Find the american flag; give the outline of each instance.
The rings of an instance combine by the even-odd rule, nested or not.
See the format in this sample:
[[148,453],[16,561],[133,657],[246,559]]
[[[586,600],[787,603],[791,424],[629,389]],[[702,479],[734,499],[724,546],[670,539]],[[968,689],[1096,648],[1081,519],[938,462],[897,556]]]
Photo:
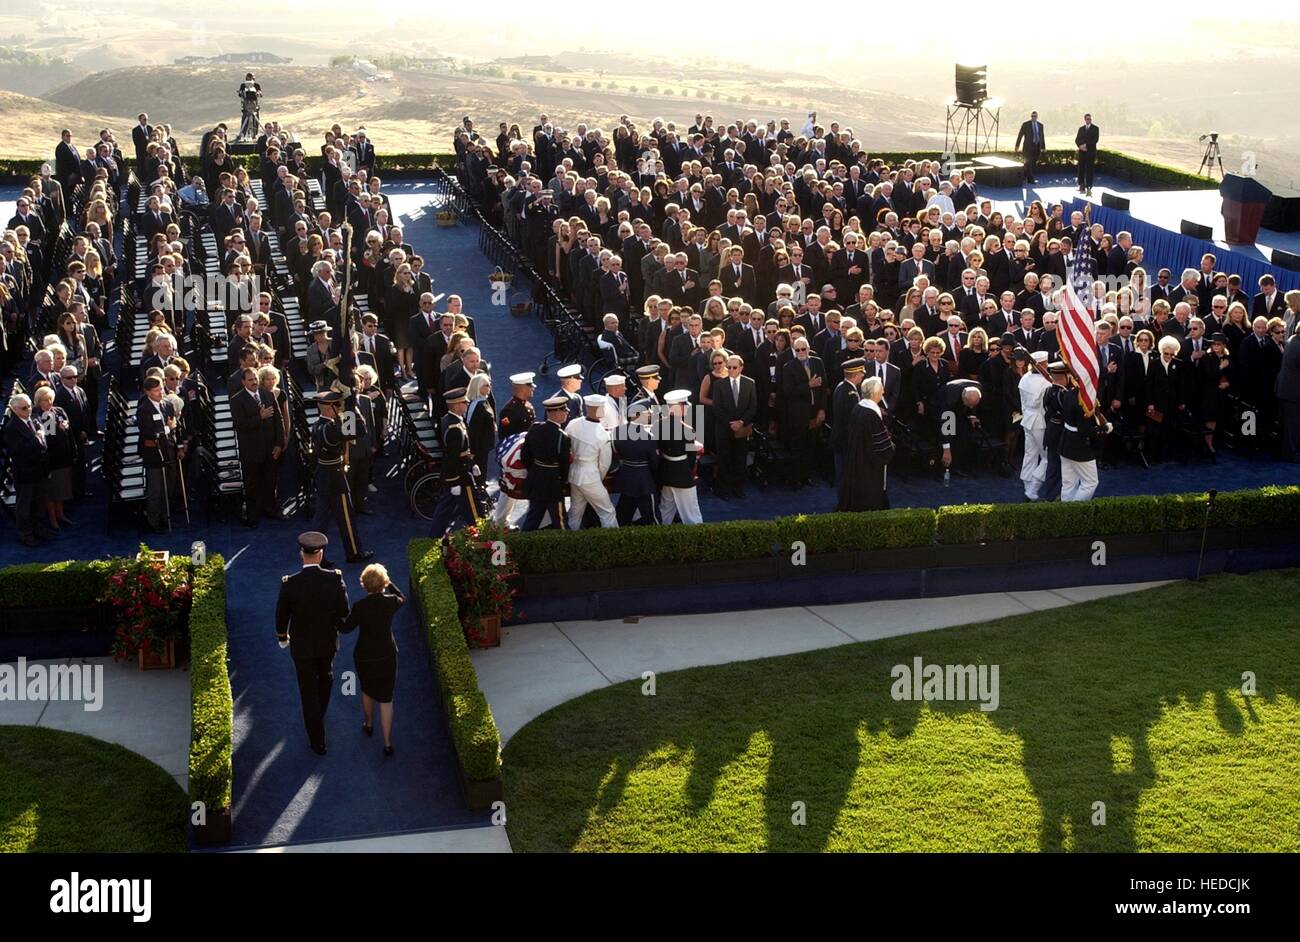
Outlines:
[[1067,285],[1058,292],[1059,323],[1060,345],[1062,355],[1074,378],[1080,393],[1080,398],[1086,414],[1092,416],[1096,407],[1100,371],[1093,318],[1072,285]]
[[1092,286],[1097,274],[1096,260],[1093,254],[1097,247],[1092,238],[1086,222],[1080,229],[1071,253],[1072,279],[1073,287],[1079,298],[1090,304],[1092,300]]

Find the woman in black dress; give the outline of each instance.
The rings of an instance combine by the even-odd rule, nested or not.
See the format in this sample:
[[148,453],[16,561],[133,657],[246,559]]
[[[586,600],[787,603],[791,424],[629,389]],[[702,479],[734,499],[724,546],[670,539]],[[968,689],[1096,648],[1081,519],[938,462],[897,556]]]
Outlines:
[[490,376],[484,371],[471,376],[467,388],[470,404],[466,417],[470,448],[485,484],[489,472],[489,462],[496,449],[498,427]]
[[392,705],[397,666],[397,646],[391,630],[392,618],[405,601],[403,594],[390,580],[384,566],[372,563],[363,570],[360,581],[368,594],[354,604],[340,631],[346,634],[360,627],[360,633],[354,651],[354,661],[361,688],[361,699],[364,717],[363,730],[368,736],[373,734],[373,706],[379,702],[385,756],[392,755],[391,735],[393,715]]

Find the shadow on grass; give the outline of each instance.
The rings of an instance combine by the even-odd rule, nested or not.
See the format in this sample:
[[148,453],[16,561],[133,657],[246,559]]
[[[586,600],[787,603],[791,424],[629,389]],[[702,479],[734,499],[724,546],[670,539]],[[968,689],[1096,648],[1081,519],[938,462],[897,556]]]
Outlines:
[[[657,697],[641,697],[639,681],[606,688],[557,707],[517,733],[506,750],[504,768],[512,843],[518,850],[764,848],[774,851],[820,851],[836,832],[843,846],[842,813],[866,802],[894,802],[908,788],[913,812],[923,812],[930,849],[942,850],[943,817],[961,812],[967,825],[982,812],[952,802],[977,798],[991,768],[1006,800],[1015,800],[1018,779],[1038,806],[1001,807],[1019,826],[1000,819],[961,845],[967,849],[1024,849],[1025,840],[999,839],[998,833],[1036,828],[1039,851],[1138,851],[1137,820],[1141,797],[1157,780],[1149,735],[1168,710],[1210,705],[1219,730],[1236,739],[1260,722],[1252,698],[1239,696],[1243,670],[1256,673],[1258,699],[1300,698],[1300,632],[1295,617],[1300,582],[1294,571],[1218,577],[1203,584],[1182,583],[1052,611],[819,651],[659,675]],[[998,664],[1001,702],[997,711],[980,712],[978,702],[894,701],[889,694],[891,668],[920,656],[926,664]],[[731,815],[751,821],[755,801],[762,801],[765,839],[708,818]],[[919,747],[927,754],[902,758],[913,765],[885,769],[880,755]],[[1192,715],[1181,735],[1209,736]],[[806,823],[792,827],[797,802],[804,804]],[[1105,826],[1095,825],[1096,801],[1105,805]],[[1003,766],[1004,752],[1018,754],[1018,769]],[[992,743],[999,756],[971,753]]]

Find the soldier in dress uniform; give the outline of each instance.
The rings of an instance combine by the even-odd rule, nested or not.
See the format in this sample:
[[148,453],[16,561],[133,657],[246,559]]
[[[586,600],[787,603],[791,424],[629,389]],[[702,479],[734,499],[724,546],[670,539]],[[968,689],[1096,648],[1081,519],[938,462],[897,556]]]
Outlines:
[[615,432],[613,443],[614,454],[619,460],[616,477],[619,495],[616,513],[619,526],[632,525],[634,516],[639,512],[641,525],[658,524],[655,472],[659,465],[658,443],[653,429],[654,409],[648,400],[640,399],[628,406],[627,423]]
[[308,531],[297,537],[303,566],[296,574],[283,576],[276,609],[276,635],[281,649],[290,648],[299,686],[304,722],[311,747],[319,756],[327,754],[324,720],[333,685],[332,660],[339,647],[338,632],[349,612],[349,600],[341,571],[322,566],[327,537],[319,531]]
[[570,458],[570,441],[562,429],[568,420],[568,398],[562,395],[556,395],[544,401],[546,420],[534,424],[526,434],[521,456],[528,472],[524,482],[529,508],[520,528],[524,531],[538,530],[544,517],[549,513],[552,527],[564,529],[566,520],[564,510],[564,483],[568,477]]
[[513,393],[512,398],[500,412],[498,424],[498,439],[503,440],[510,435],[519,432],[526,432],[535,423],[535,411],[530,401],[535,389],[535,375],[532,371],[515,374],[510,377]]
[[1059,497],[1061,486],[1061,439],[1063,431],[1063,420],[1062,416],[1063,398],[1069,378],[1068,369],[1064,361],[1052,361],[1048,366],[1051,384],[1044,394],[1043,405],[1046,427],[1043,440],[1047,463],[1044,480],[1039,492],[1039,500],[1050,501]]
[[580,392],[583,380],[582,369],[579,364],[571,364],[560,368],[556,374],[560,381],[560,391],[556,394],[567,398],[567,407],[569,420],[580,418],[583,413],[583,397]]
[[315,473],[315,494],[316,506],[312,526],[319,531],[326,529],[331,518],[337,522],[347,554],[347,563],[365,562],[374,557],[374,552],[363,551],[354,525],[354,512],[347,481],[348,453],[350,442],[356,437],[354,428],[346,429],[340,417],[343,399],[339,392],[330,390],[319,394],[316,399],[320,417],[311,431],[317,465]]
[[474,480],[479,471],[474,462],[464,417],[468,409],[469,400],[466,388],[457,388],[446,391],[444,398],[448,411],[441,419],[440,436],[442,447],[442,481],[444,489],[434,510],[431,532],[436,537],[440,537],[459,522],[463,527],[473,524],[482,513],[474,488]]
[[831,427],[830,442],[834,458],[835,482],[837,486],[842,482],[845,457],[849,446],[848,427],[852,409],[860,399],[859,387],[865,374],[866,362],[864,358],[859,357],[846,360],[841,364],[843,379],[835,388],[832,399],[832,409],[833,423]]
[[1098,427],[1095,419],[1087,417],[1077,389],[1066,387],[1059,392],[1062,403],[1063,429],[1060,445],[1062,473],[1062,501],[1083,501],[1092,499],[1098,485],[1098,476],[1096,454],[1104,439],[1114,428],[1110,422]]
[[617,519],[614,507],[603,481],[612,461],[611,435],[602,422],[602,414],[606,406],[606,397],[598,393],[584,397],[585,419],[571,421],[563,431],[570,441],[571,459],[568,478],[570,489],[569,529],[580,529],[586,508],[590,505],[594,510],[602,527],[617,527]]
[[703,522],[698,503],[694,470],[699,453],[703,448],[694,429],[686,420],[686,410],[691,394],[686,390],[672,390],[663,398],[669,409],[665,431],[659,447],[661,461],[660,470],[660,495],[659,518],[663,524],[672,523],[678,515],[684,524],[699,524]]
[[1025,489],[1026,501],[1038,501],[1046,470],[1046,456],[1043,443],[1046,425],[1043,409],[1044,396],[1052,384],[1038,372],[1038,366],[1047,362],[1047,353],[1035,351],[1029,355],[1034,366],[1026,371],[1019,381],[1018,387],[1022,429],[1024,434],[1024,456],[1020,476]]
[[653,407],[658,407],[662,405],[662,401],[657,393],[661,380],[660,368],[656,363],[637,368],[636,373],[640,387],[640,391],[633,402],[646,402]]

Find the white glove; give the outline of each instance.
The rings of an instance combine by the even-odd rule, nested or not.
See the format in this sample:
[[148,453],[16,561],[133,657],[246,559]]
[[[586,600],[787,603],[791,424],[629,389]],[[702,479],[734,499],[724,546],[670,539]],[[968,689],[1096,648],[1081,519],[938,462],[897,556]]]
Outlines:
[[455,486],[451,488],[450,493],[454,496],[461,496],[462,490],[460,486]]
[[471,470],[472,475],[476,477],[480,476],[481,474],[480,468],[476,464]]
[[290,640],[284,640],[282,641],[278,641],[278,645],[280,649],[287,649],[290,645]]
[[1113,424],[1109,422],[1105,423],[1105,433],[1108,435],[1112,433],[1113,429]]

